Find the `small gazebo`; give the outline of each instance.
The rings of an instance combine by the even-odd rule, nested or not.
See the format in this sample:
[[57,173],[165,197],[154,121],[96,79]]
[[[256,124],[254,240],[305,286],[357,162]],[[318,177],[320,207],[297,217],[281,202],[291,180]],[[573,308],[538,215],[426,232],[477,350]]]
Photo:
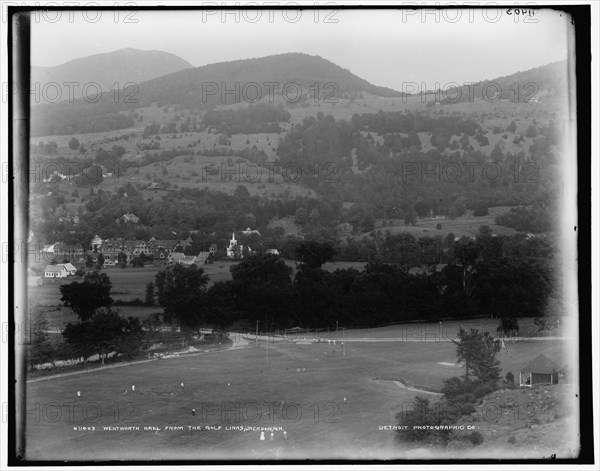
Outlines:
[[560,366],[544,355],[540,354],[521,369],[519,377],[521,387],[531,387],[538,384],[558,384],[559,380],[559,373],[561,370]]

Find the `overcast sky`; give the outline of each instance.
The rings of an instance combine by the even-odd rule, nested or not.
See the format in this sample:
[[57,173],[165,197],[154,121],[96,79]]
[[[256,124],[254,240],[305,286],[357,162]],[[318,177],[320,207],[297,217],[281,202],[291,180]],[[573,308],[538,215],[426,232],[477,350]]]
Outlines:
[[204,11],[139,11],[135,12],[87,11],[87,18],[80,12],[48,12],[32,19],[32,65],[45,66],[58,65],[73,59],[128,47],[161,50],[175,54],[196,66],[225,61],[289,52],[300,52],[322,56],[374,84],[401,90],[403,82],[425,82],[427,88],[434,88],[435,83],[466,82],[495,78],[567,58],[570,18],[550,10],[536,11],[533,17],[511,15],[505,10],[456,10],[434,11],[368,10],[355,10],[287,11],[287,18],[281,10],[246,11],[243,15],[234,11],[222,12]]

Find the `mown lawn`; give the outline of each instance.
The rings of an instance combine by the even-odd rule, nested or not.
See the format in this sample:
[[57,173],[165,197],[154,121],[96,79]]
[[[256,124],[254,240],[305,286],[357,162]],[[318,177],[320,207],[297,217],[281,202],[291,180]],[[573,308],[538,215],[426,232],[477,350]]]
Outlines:
[[[187,459],[358,458],[403,458],[406,448],[394,441],[394,431],[380,430],[379,426],[395,424],[395,413],[410,407],[416,393],[399,387],[389,380],[399,377],[421,386],[438,387],[443,379],[462,373],[462,369],[437,364],[455,361],[455,347],[447,342],[347,342],[345,358],[339,345],[272,343],[259,342],[236,350],[167,359],[27,384],[27,458],[32,459]],[[562,343],[523,342],[511,347],[512,356],[498,355],[504,368],[513,370],[542,351],[560,363]],[[265,442],[260,440],[260,431],[226,430],[232,426],[278,427],[272,441],[267,430]],[[141,430],[119,431],[103,429],[112,426],[135,426]],[[423,393],[434,402],[440,397]],[[82,430],[77,427],[95,427],[95,430]],[[166,430],[167,425],[183,429]]]

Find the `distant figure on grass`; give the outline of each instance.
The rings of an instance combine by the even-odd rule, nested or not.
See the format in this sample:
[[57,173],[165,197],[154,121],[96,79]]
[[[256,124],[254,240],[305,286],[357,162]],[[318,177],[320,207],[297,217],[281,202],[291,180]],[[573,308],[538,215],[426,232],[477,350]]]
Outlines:
[[284,439],[287,439],[287,433],[284,429],[283,433]]
[[81,397],[81,392],[79,391],[77,391],[77,396],[80,397]]
[[345,397],[344,396],[343,401],[344,405],[348,404],[347,403],[347,398]]
[[132,385],[131,388],[132,391],[135,392],[135,385]]
[[270,440],[273,440],[274,438],[274,432],[271,432],[270,436]]
[[184,388],[184,382],[181,382],[181,388]]
[[260,440],[263,441],[265,440],[264,430],[262,433],[261,431]]
[[196,411],[194,407],[192,410],[192,416],[195,416],[196,415]]

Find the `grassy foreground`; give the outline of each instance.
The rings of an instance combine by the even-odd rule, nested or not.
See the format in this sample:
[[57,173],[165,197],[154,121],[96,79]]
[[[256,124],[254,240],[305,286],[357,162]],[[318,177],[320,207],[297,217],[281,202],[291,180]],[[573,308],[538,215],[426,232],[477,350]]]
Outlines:
[[[444,378],[462,374],[462,368],[450,365],[455,362],[455,346],[448,342],[382,341],[381,337],[372,341],[346,341],[346,356],[342,356],[341,345],[276,343],[241,341],[239,349],[171,358],[27,384],[26,425],[26,457],[32,460],[184,459],[203,460],[210,459],[341,458],[403,459],[411,451],[394,440],[395,432],[382,427],[395,424],[396,413],[409,407],[417,393],[435,402],[441,396],[425,392],[420,393],[399,386],[398,381],[439,390]],[[498,354],[504,373],[511,370],[518,379],[518,369],[542,351],[560,364],[565,358],[566,341],[523,341],[509,346],[510,356],[503,350]],[[478,430],[496,426],[485,421],[476,424]],[[264,427],[265,441],[261,440],[261,429],[255,427]],[[477,448],[485,453],[486,442]]]

